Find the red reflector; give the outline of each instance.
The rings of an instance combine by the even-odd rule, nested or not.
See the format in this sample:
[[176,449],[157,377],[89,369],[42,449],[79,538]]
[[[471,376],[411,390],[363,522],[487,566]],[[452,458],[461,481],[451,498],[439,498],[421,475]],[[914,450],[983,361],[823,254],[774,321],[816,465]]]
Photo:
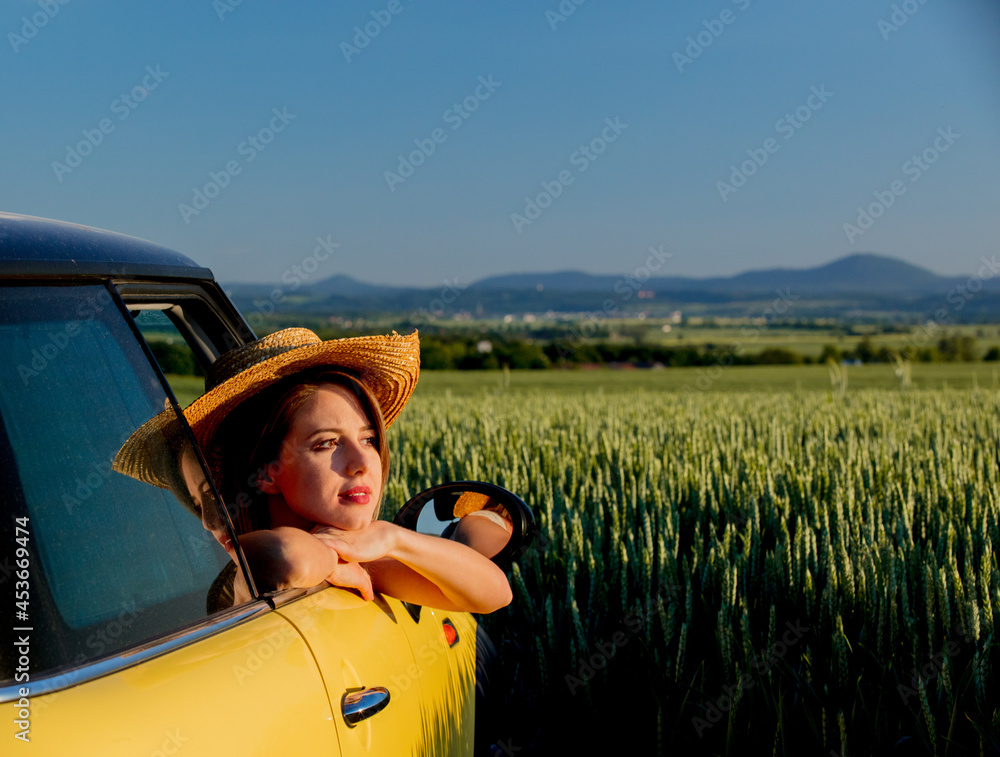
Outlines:
[[453,625],[450,620],[446,619],[442,623],[442,627],[444,635],[449,647],[453,647],[459,640],[457,629]]

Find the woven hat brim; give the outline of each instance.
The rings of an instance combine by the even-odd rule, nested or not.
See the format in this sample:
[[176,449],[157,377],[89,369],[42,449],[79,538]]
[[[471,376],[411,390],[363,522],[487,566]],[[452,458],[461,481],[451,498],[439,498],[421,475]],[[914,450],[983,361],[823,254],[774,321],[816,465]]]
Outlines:
[[469,491],[462,494],[457,500],[454,509],[454,516],[460,518],[473,512],[481,510],[492,504],[493,500],[489,495],[473,491]]
[[168,409],[151,418],[132,433],[117,453],[112,464],[112,469],[135,479],[166,489],[171,488],[172,482],[164,473],[176,466],[171,442],[182,431],[176,411]]
[[179,502],[190,512],[200,519],[201,513],[193,501],[178,464],[180,452],[190,441],[183,429],[177,414],[172,408],[168,408],[140,426],[126,441],[116,455],[112,463],[112,470],[172,492]]
[[357,375],[372,393],[378,403],[387,428],[398,417],[414,390],[419,377],[419,336],[415,333],[405,336],[393,335],[345,338],[297,347],[254,364],[216,386],[193,402],[183,413],[203,450],[212,443],[219,426],[229,413],[252,396],[283,379],[308,369],[328,366],[333,369],[347,369]]

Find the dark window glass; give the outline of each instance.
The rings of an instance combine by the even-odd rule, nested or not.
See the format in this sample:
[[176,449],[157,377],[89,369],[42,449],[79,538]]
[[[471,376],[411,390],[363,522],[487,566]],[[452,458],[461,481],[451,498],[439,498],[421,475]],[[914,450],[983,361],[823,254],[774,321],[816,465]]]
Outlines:
[[[111,464],[123,443],[142,425],[165,410],[165,392],[112,295],[102,286],[70,287],[5,287],[0,290],[0,476],[4,513],[0,544],[4,555],[16,554],[14,518],[28,518],[30,537],[30,624],[33,628],[31,675],[99,658],[182,627],[207,615],[206,596],[229,559],[184,497],[114,471]],[[12,678],[11,643],[0,647],[0,681]],[[7,608],[13,606],[13,580],[0,583],[0,599]],[[154,434],[149,448],[161,449],[163,440]],[[0,627],[0,640],[11,630]]]

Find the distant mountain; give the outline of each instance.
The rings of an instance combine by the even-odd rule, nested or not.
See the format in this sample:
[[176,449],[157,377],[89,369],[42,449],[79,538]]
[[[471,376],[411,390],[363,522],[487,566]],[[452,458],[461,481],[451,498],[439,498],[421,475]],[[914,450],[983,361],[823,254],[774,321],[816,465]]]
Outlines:
[[[896,293],[921,294],[940,290],[942,286],[951,287],[953,279],[939,276],[918,266],[890,257],[869,253],[857,253],[818,267],[802,269],[778,268],[748,271],[729,277],[695,278],[689,277],[653,277],[643,283],[643,288],[663,292],[705,292],[735,294],[759,293],[787,287],[802,293]],[[576,270],[550,273],[516,274],[490,277],[475,283],[472,288],[486,290],[538,290],[539,285],[544,290],[569,292],[606,291],[622,280],[623,276],[587,274]]]
[[343,274],[339,274],[317,282],[312,287],[303,287],[316,296],[332,296],[356,298],[377,295],[390,295],[400,288],[390,286],[376,285],[363,282]]
[[711,288],[715,290],[741,290],[748,291],[786,287],[804,292],[903,293],[913,294],[930,292],[951,281],[918,266],[890,257],[869,253],[857,253],[819,267],[807,269],[771,269],[745,272],[726,279],[715,279]]
[[419,292],[424,291],[416,288],[410,289],[385,285],[379,285],[363,282],[343,274],[338,274],[331,277],[311,283],[300,275],[289,275],[286,280],[270,283],[232,283],[224,285],[224,289],[238,304],[241,299],[265,297],[271,297],[276,291],[280,291],[282,297],[313,300],[331,298],[366,299],[373,297],[391,296],[396,293],[406,291]]
[[[641,283],[623,274],[592,274],[574,270],[542,273],[515,273],[484,278],[452,293],[447,302],[441,301],[441,287],[426,288],[389,286],[363,282],[341,273],[323,280],[230,285],[227,289],[241,309],[258,306],[261,298],[273,298],[276,287],[282,294],[281,309],[286,312],[320,312],[356,315],[373,312],[415,314],[439,313],[443,318],[462,311],[480,316],[548,312],[578,313],[596,311],[611,300],[619,313],[642,310],[652,313],[684,307],[685,312],[732,316],[750,314],[775,297],[776,289],[804,299],[796,306],[797,317],[927,318],[944,308],[954,320],[994,320],[1000,317],[1000,275],[981,281],[982,289],[972,294],[962,289],[970,277],[942,277],[916,265],[875,253],[857,253],[814,268],[777,268],[747,271],[727,278],[653,277]],[[640,300],[637,294],[640,289],[653,293]]]
[[554,291],[597,291],[613,287],[621,276],[607,275],[598,275],[577,271],[561,271],[563,272],[509,274],[489,277],[473,283],[470,288],[476,290],[530,290],[543,291],[547,289]]

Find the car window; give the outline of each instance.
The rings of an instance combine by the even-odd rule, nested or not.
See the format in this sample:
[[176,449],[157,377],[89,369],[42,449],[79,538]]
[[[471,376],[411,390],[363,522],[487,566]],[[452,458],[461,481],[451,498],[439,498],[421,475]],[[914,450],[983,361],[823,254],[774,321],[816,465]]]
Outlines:
[[[0,536],[3,555],[15,555],[19,546],[28,553],[28,600],[17,608],[17,625],[33,627],[30,663],[33,675],[103,657],[205,618],[209,589],[229,562],[228,556],[202,525],[201,519],[171,492],[112,470],[112,462],[125,441],[142,425],[165,412],[166,393],[114,296],[101,285],[79,286],[5,286],[0,295],[0,474],[7,518]],[[12,679],[16,661],[7,642],[0,650],[0,679]],[[0,590],[5,606],[13,607],[16,581],[6,580]],[[0,634],[10,633],[10,623]]]
[[184,312],[180,305],[153,305],[132,311],[133,318],[158,363],[163,374],[181,407],[186,407],[204,392],[204,368],[183,336],[169,315],[175,311]]

